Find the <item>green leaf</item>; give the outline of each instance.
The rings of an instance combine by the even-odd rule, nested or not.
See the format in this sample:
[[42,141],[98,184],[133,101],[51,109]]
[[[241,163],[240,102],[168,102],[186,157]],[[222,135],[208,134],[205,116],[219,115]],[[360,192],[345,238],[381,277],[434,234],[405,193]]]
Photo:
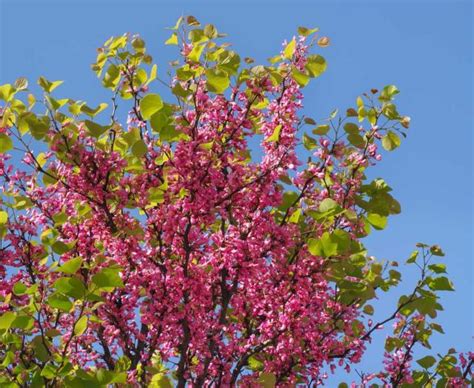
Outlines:
[[443,256],[445,255],[440,246],[436,245],[434,245],[430,247],[430,253],[435,256]]
[[311,254],[317,256],[326,257],[335,256],[339,252],[343,250],[345,243],[341,239],[336,236],[332,235],[327,232],[325,232],[320,239],[310,239],[308,242],[308,249]]
[[302,215],[302,211],[299,207],[298,209],[296,209],[290,217],[289,220],[290,223],[298,223]]
[[133,144],[131,151],[132,151],[133,155],[139,158],[143,156],[147,153],[148,149],[146,143],[142,140],[141,139],[139,140]]
[[22,196],[17,195],[15,198],[15,206],[14,204],[13,208],[20,210],[26,209],[31,207],[32,206],[32,202],[31,201],[28,197]]
[[39,335],[32,339],[31,341],[32,347],[33,345],[34,352],[36,356],[40,361],[45,362],[49,360],[50,356],[46,347],[44,343],[46,341],[41,337],[43,336]]
[[368,221],[376,230],[381,230],[385,228],[387,223],[387,217],[385,217],[375,213],[370,213],[366,216]]
[[191,61],[195,62],[199,62],[199,60],[203,51],[205,46],[202,44],[198,44],[196,43],[191,51],[188,55],[188,57]]
[[346,252],[350,245],[350,238],[347,232],[339,229],[332,233],[325,232],[319,240],[315,239],[310,239],[308,242],[308,249],[311,254],[317,256],[326,257],[335,256],[342,253]]
[[88,319],[87,316],[84,315],[77,321],[74,327],[74,333],[76,336],[80,336],[81,335],[86,331],[88,323]]
[[254,356],[251,356],[248,361],[248,364],[251,370],[252,369],[254,371],[258,371],[263,369],[264,365],[263,363]]
[[56,270],[56,271],[68,274],[72,274],[76,273],[79,268],[81,267],[83,260],[80,256],[75,258],[71,259],[64,263],[59,267]]
[[113,64],[111,64],[107,69],[104,76],[103,80],[103,84],[106,88],[115,89],[117,86],[120,80],[120,68]]
[[150,124],[152,128],[155,132],[160,133],[164,127],[168,125],[169,123],[169,118],[168,114],[163,111],[154,114],[150,119]]
[[313,28],[311,29],[303,26],[299,26],[297,32],[298,30],[298,34],[305,37],[310,35],[318,31],[320,29],[318,28]]
[[86,294],[86,289],[83,283],[78,279],[74,277],[62,277],[57,279],[53,285],[54,288],[59,292],[65,295],[72,297],[76,299],[81,299]]
[[157,112],[163,108],[163,102],[161,98],[158,94],[147,94],[140,102],[140,109],[142,117],[146,120],[148,120],[153,114]]
[[328,133],[330,129],[330,127],[328,124],[324,124],[318,126],[312,130],[312,133],[318,135],[324,135]]
[[292,75],[294,79],[298,84],[301,87],[303,87],[307,85],[310,79],[310,78],[306,73],[302,72],[296,68],[293,68],[292,71]]
[[400,146],[401,142],[399,136],[395,133],[392,131],[388,131],[386,135],[382,138],[382,145],[385,150],[390,151],[394,150],[395,149]]
[[104,369],[99,369],[96,374],[97,381],[102,385],[114,385],[113,383],[121,384],[126,383],[127,374],[124,372],[111,371]]
[[416,247],[421,248],[429,248],[429,245],[419,242],[417,244],[416,242]]
[[13,323],[11,325],[12,328],[17,328],[23,330],[28,331],[32,329],[34,325],[34,320],[31,316],[25,315],[18,315],[15,319]]
[[38,287],[39,287],[38,284],[34,284],[30,286],[29,286],[26,291],[25,293],[29,295],[33,295],[37,293]]
[[52,81],[54,82],[49,81],[43,77],[40,77],[38,80],[38,84],[46,93],[50,93],[51,92],[57,87],[63,83],[63,81]]
[[13,149],[13,143],[11,139],[8,135],[4,133],[0,133],[0,153],[4,153],[12,149]]
[[358,148],[364,148],[366,143],[363,137],[362,136],[357,134],[352,133],[347,136],[348,141],[353,145]]
[[396,349],[398,349],[402,347],[404,343],[405,342],[401,339],[392,337],[388,337],[385,342],[385,350],[388,352],[392,352]]
[[285,191],[283,194],[282,204],[279,208],[284,211],[286,211],[289,207],[293,206],[298,199],[299,194],[293,191]]
[[445,333],[441,325],[440,325],[436,323],[431,323],[430,326],[432,329],[442,334],[444,334]]
[[398,282],[401,278],[401,273],[395,270],[391,269],[390,271],[389,269],[389,276],[391,281],[393,281]]
[[172,89],[173,94],[177,96],[182,98],[186,98],[190,93],[191,95],[191,91],[187,89],[184,89],[178,81]]
[[273,373],[263,372],[261,372],[259,377],[259,381],[263,388],[274,388],[276,384],[276,378],[274,374]]
[[61,294],[57,293],[52,293],[48,298],[46,303],[53,308],[66,312],[70,311],[73,306],[72,302],[65,296]]
[[94,109],[89,107],[86,105],[85,104],[81,106],[80,111],[85,114],[91,117],[93,117],[97,115],[99,113],[104,110],[108,107],[108,104],[104,103],[101,103],[100,105],[95,108]]
[[16,318],[16,314],[13,312],[9,311],[0,316],[0,330],[8,330],[15,319]]
[[438,274],[442,273],[446,273],[446,265],[444,264],[438,263],[440,264],[432,264],[428,266],[429,269],[434,272]]
[[284,57],[290,60],[293,56],[295,52],[296,46],[296,42],[294,38],[287,44],[287,45],[284,50]]
[[171,383],[169,377],[162,373],[157,373],[152,377],[151,381],[150,388],[173,388],[173,386]]
[[160,138],[162,141],[173,142],[179,139],[184,134],[181,132],[177,131],[173,125],[166,125],[160,132]]
[[47,379],[54,379],[57,373],[57,367],[50,363],[47,363],[43,368],[41,371],[40,376],[44,377]]
[[10,101],[15,94],[15,88],[10,84],[5,84],[0,86],[0,100],[9,101]]
[[266,139],[267,142],[275,142],[279,141],[281,129],[282,129],[282,125],[277,125],[274,129],[273,134]]
[[149,189],[149,200],[151,205],[154,206],[157,204],[165,202],[164,201],[164,191],[158,187],[153,187]]
[[13,287],[13,293],[16,295],[23,295],[25,294],[27,290],[27,286],[24,284],[20,282],[16,282]]
[[344,129],[346,133],[351,134],[360,135],[359,126],[354,123],[349,123],[349,122],[344,125]]
[[26,124],[28,129],[30,130],[33,137],[37,140],[41,140],[45,136],[49,129],[49,119],[47,116],[39,117],[32,113],[28,111],[22,118]]
[[322,244],[320,240],[316,239],[309,239],[307,244],[308,246],[308,250],[312,255],[317,256],[324,256],[324,254]]
[[326,212],[335,209],[339,208],[339,204],[334,200],[330,198],[325,198],[319,205],[319,211],[322,212]]
[[150,74],[145,84],[146,85],[150,84],[150,83],[156,79],[157,75],[157,65],[155,64],[151,67]]
[[207,38],[212,39],[216,38],[219,35],[215,26],[211,24],[207,24],[204,28],[204,34]]
[[145,50],[145,43],[143,39],[137,36],[138,37],[133,38],[131,42],[132,47],[134,48],[136,52],[138,52],[143,53]]
[[371,108],[367,113],[367,118],[370,123],[370,124],[375,125],[375,124],[377,121],[377,113],[375,109],[373,108]]
[[407,259],[406,263],[408,264],[416,262],[416,260],[419,254],[419,252],[418,250],[414,250],[411,254],[409,258]]
[[53,219],[55,223],[55,226],[58,226],[63,224],[68,220],[68,216],[66,212],[64,210],[53,215]]
[[369,305],[365,305],[363,309],[364,313],[368,314],[369,315],[373,315],[374,311],[374,310],[373,306]]
[[401,118],[399,114],[395,105],[391,103],[387,104],[386,103],[382,109],[382,112],[388,119],[393,120],[400,120]]
[[436,359],[434,357],[430,356],[426,356],[418,360],[417,361],[418,364],[425,369],[429,369],[431,367],[436,363]]
[[98,138],[110,128],[107,126],[103,126],[89,120],[85,120],[84,123],[88,131],[93,137]]
[[194,29],[190,31],[188,35],[189,40],[194,44],[204,42],[208,40],[208,39],[207,35],[206,37],[203,30],[201,29]]
[[[346,252],[351,245],[351,238],[348,232],[345,231],[340,229],[336,229],[333,233],[329,234],[328,235],[329,238],[331,242],[335,243],[337,246],[337,254],[342,254]],[[324,244],[324,239],[323,242]]]
[[178,38],[176,33],[172,33],[172,35],[165,41],[165,45],[177,45],[178,43]]
[[454,291],[454,288],[452,283],[447,277],[441,276],[443,277],[433,278],[428,281],[428,284],[429,288],[435,291]]
[[326,70],[327,66],[326,60],[322,56],[318,55],[309,55],[305,67],[308,72],[310,76],[314,78],[319,76]]
[[228,75],[225,71],[217,69],[208,69],[206,71],[207,83],[208,89],[212,92],[219,94],[223,93],[230,85],[230,80]]
[[123,287],[124,285],[122,280],[119,275],[120,268],[104,268],[99,272],[92,277],[92,282],[100,288],[105,287],[105,288],[112,287]]
[[388,85],[384,87],[380,94],[380,95],[379,99],[382,101],[390,101],[395,95],[399,93],[399,92],[398,88],[394,85]]
[[42,152],[38,154],[36,158],[37,161],[40,166],[41,167],[42,167],[46,164],[47,160],[46,154]]
[[225,71],[230,75],[236,75],[238,71],[240,64],[240,56],[236,53],[233,51],[225,51],[220,54],[219,54],[218,58],[219,68],[220,68]]
[[4,211],[0,210],[0,226],[6,224],[8,220],[8,213]]
[[304,134],[303,137],[303,142],[304,146],[307,150],[311,150],[317,147],[317,141],[313,138],[309,136],[306,134]]
[[199,147],[203,149],[208,151],[211,150],[214,144],[214,141],[210,141],[212,142],[208,142],[199,144]]
[[446,378],[442,378],[438,380],[436,384],[436,388],[446,388],[448,385],[448,379]]
[[61,255],[71,250],[72,248],[72,246],[63,242],[58,240],[51,245],[52,249],[56,254]]

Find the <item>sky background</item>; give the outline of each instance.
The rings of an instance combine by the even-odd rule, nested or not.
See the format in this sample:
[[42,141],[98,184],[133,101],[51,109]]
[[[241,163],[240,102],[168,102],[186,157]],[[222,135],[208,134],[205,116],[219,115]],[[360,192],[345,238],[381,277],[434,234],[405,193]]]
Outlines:
[[[402,92],[396,99],[400,112],[413,118],[408,137],[397,151],[386,155],[373,174],[383,177],[394,189],[394,196],[402,203],[402,214],[391,218],[386,231],[374,233],[365,241],[370,253],[378,257],[404,262],[418,241],[440,245],[446,253],[445,261],[457,292],[444,294],[441,301],[446,310],[438,317],[447,334],[433,336],[434,351],[443,353],[453,346],[461,350],[473,349],[473,250],[472,129],[472,6],[470,2],[448,1],[256,1],[229,2],[225,1],[40,1],[0,0],[0,84],[13,82],[20,76],[26,76],[32,85],[41,74],[51,80],[66,80],[54,95],[89,101],[90,105],[110,101],[110,95],[100,85],[90,67],[95,58],[97,48],[109,37],[127,32],[138,33],[145,39],[161,76],[165,76],[167,62],[175,58],[176,48],[162,45],[169,35],[165,27],[172,26],[181,14],[192,14],[202,22],[215,24],[219,31],[225,32],[239,55],[253,57],[259,63],[278,53],[283,40],[292,37],[298,26],[319,27],[322,35],[330,36],[331,46],[322,52],[328,62],[328,71],[305,89],[305,113],[317,120],[325,119],[334,108],[344,109],[355,105],[354,100],[360,93],[394,83]],[[381,365],[384,334],[380,333],[358,370],[375,371]],[[388,299],[393,304],[380,303],[375,320],[388,314],[400,294],[410,292],[415,281],[415,273],[408,270],[403,286]],[[344,377],[340,374],[328,382],[330,386]]]

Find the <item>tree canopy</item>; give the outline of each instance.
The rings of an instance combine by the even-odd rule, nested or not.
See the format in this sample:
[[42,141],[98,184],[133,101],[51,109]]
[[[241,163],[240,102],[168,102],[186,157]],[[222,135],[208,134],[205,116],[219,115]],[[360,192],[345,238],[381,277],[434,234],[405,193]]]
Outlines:
[[[383,153],[397,149],[407,134],[411,118],[398,112],[395,101],[399,91],[393,84],[361,94],[349,109],[331,112],[325,119],[302,116],[304,88],[325,72],[327,64],[321,53],[330,41],[315,28],[301,27],[265,65],[256,65],[252,58],[240,58],[213,24],[202,25],[194,16],[180,17],[165,44],[179,47],[179,57],[170,64],[168,75],[158,69],[140,36],[127,34],[110,38],[100,49],[92,68],[111,95],[111,101],[90,107],[86,102],[58,96],[62,81],[37,80],[43,92],[39,98],[30,93],[25,77],[0,87],[0,384],[6,387],[96,387],[309,386],[323,385],[329,374],[346,375],[364,356],[367,346],[384,325],[394,325],[382,351],[384,370],[361,372],[357,386],[421,387],[467,386],[472,379],[473,353],[459,354],[452,348],[445,353],[417,357],[416,347],[430,348],[431,335],[444,332],[436,319],[441,308],[439,293],[454,290],[441,257],[445,255],[439,246],[420,243],[402,262],[375,259],[363,245],[365,236],[385,228],[389,218],[402,210],[384,179],[368,179],[365,172],[380,161]],[[401,265],[419,268],[419,280],[402,295],[389,316],[379,316],[372,303],[401,284]]]

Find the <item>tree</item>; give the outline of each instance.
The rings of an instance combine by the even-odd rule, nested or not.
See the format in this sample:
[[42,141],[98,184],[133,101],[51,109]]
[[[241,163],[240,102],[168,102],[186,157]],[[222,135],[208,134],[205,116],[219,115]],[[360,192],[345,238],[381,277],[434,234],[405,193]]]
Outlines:
[[[148,89],[158,73],[141,37],[126,35],[109,39],[99,51],[93,69],[111,94],[112,103],[91,107],[84,102],[53,97],[52,92],[62,83],[39,78],[43,100],[36,102],[25,78],[1,87],[0,171],[2,194],[0,205],[0,381],[3,386],[158,386],[312,386],[324,383],[327,374],[347,371],[363,357],[368,342],[384,324],[395,322],[393,333],[385,342],[384,371],[362,375],[360,384],[377,383],[406,387],[438,382],[438,386],[465,386],[472,377],[473,354],[426,356],[413,363],[415,344],[429,348],[431,333],[443,331],[435,320],[441,307],[438,292],[454,290],[443,263],[436,260],[444,254],[439,246],[419,244],[406,262],[420,268],[420,279],[410,292],[401,297],[391,316],[372,321],[374,298],[400,284],[399,263],[380,261],[369,255],[361,241],[373,230],[385,229],[388,217],[401,211],[384,179],[366,180],[365,171],[381,159],[379,148],[391,151],[398,147],[411,120],[399,114],[393,101],[399,90],[392,85],[359,96],[355,106],[340,114],[336,111],[318,125],[311,117],[301,117],[302,89],[326,70],[326,59],[310,50],[328,45],[328,37],[316,38],[317,29],[299,28],[298,33],[267,66],[254,65],[251,58],[244,59],[219,41],[223,36],[211,25],[201,26],[194,16],[179,19],[166,43],[180,46],[180,58],[171,64],[170,82],[159,79],[172,103]],[[251,156],[250,142],[260,141],[261,160]],[[129,105],[127,124],[119,123],[122,105]]]

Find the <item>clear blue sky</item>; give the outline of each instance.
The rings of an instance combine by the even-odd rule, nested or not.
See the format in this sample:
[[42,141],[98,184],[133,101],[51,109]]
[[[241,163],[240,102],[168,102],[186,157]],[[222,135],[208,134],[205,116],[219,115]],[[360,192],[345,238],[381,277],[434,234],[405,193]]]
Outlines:
[[[95,57],[95,49],[110,36],[128,32],[139,33],[145,38],[162,74],[175,49],[162,44],[169,34],[164,28],[172,25],[181,14],[193,14],[202,22],[215,24],[219,30],[229,34],[228,39],[242,56],[251,56],[261,61],[278,52],[282,39],[291,38],[299,25],[320,27],[322,33],[330,37],[332,44],[324,53],[329,63],[328,71],[306,90],[305,112],[316,119],[325,118],[332,109],[349,107],[359,93],[391,83],[396,84],[402,92],[398,98],[400,112],[410,115],[412,120],[409,136],[398,151],[385,156],[375,175],[385,177],[402,205],[402,214],[391,219],[387,229],[369,238],[366,243],[375,256],[404,262],[416,242],[438,243],[445,251],[449,272],[458,292],[443,295],[445,310],[439,318],[447,334],[433,339],[434,349],[442,353],[452,346],[466,350],[473,347],[473,252],[472,129],[472,7],[469,1],[315,1],[171,1],[40,1],[0,0],[0,84],[14,81],[19,76],[27,76],[32,83],[41,74],[52,80],[66,80],[56,95],[88,100],[91,104],[108,100],[108,93],[103,91],[89,67]],[[381,362],[382,349],[370,349],[363,369],[370,370]],[[378,318],[388,311],[384,302]],[[414,278],[409,274],[404,292]]]

